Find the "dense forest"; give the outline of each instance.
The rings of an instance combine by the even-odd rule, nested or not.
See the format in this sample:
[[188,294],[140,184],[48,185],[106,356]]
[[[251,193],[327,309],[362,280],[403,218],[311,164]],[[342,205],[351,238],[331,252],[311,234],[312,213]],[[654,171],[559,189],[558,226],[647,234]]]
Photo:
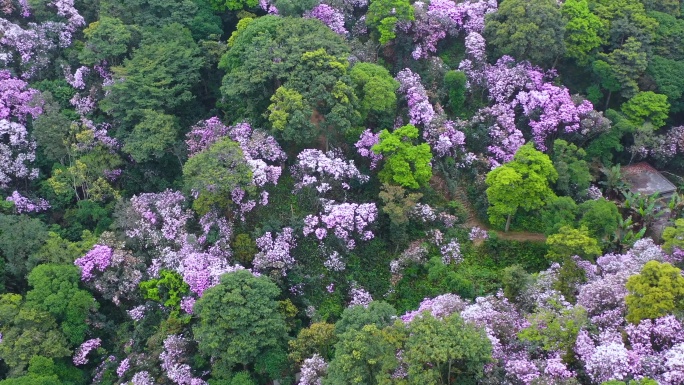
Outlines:
[[[684,5],[675,0],[0,0],[0,385],[106,384],[251,385],[476,385],[684,385],[684,193],[684,124]],[[659,182],[639,186],[645,176]]]

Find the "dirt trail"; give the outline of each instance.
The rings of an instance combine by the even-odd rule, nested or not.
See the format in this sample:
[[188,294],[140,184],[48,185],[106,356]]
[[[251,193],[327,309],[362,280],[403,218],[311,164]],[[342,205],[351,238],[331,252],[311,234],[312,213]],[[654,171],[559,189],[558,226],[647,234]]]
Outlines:
[[468,214],[468,217],[464,225],[469,228],[474,227],[479,227],[485,230],[494,231],[500,239],[519,241],[546,242],[546,237],[543,233],[538,233],[519,231],[513,231],[505,232],[496,230],[492,230],[485,224],[479,220],[463,188],[459,186],[453,199],[462,203]]

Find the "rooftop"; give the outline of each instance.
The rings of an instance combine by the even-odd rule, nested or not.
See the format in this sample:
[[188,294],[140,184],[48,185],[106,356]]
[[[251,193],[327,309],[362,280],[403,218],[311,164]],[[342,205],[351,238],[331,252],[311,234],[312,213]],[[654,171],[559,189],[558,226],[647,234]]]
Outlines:
[[645,162],[642,162],[622,167],[621,169],[624,181],[628,184],[632,192],[647,195],[651,195],[655,193],[659,193],[661,197],[666,196],[676,191],[676,186],[649,164]]

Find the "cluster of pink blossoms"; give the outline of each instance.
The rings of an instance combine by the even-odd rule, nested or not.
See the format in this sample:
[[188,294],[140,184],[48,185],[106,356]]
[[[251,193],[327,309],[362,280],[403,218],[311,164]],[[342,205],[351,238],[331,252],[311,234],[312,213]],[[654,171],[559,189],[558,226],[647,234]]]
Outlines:
[[364,241],[372,239],[375,235],[367,228],[377,219],[378,213],[375,203],[358,204],[356,203],[339,203],[329,200],[323,200],[323,211],[318,215],[308,215],[304,220],[305,225],[303,231],[304,237],[313,234],[321,241],[327,237],[330,231],[340,240],[345,244],[346,248],[351,249],[355,248],[356,242],[352,237],[355,233]]
[[399,92],[403,93],[406,97],[409,109],[409,113],[410,123],[414,125],[420,125],[418,124],[428,125],[435,116],[435,111],[429,101],[426,89],[422,85],[420,76],[407,68],[397,74],[396,79],[400,84]]
[[14,203],[17,213],[23,213],[40,212],[48,210],[51,206],[47,200],[40,198],[36,200],[32,200],[22,195],[15,190],[11,195],[6,198],[6,201],[10,201]]
[[113,251],[109,246],[97,244],[87,253],[82,257],[75,260],[73,263],[81,269],[81,280],[88,281],[94,277],[93,270],[98,270],[102,273],[112,263]]
[[334,32],[341,35],[347,35],[348,32],[344,24],[344,16],[341,12],[326,4],[320,4],[304,14],[304,18],[314,18],[319,20]]
[[193,377],[191,368],[188,364],[183,363],[186,353],[188,341],[181,336],[175,335],[169,335],[164,341],[164,349],[159,357],[161,361],[161,367],[164,371],[167,377],[174,383],[180,385],[206,385],[207,383],[199,378]]
[[292,228],[286,227],[274,237],[272,233],[268,232],[256,239],[256,244],[260,251],[254,257],[253,264],[254,268],[258,271],[275,270],[284,276],[289,269],[294,265],[295,261],[294,257],[290,254],[292,249],[296,246],[296,240],[294,236],[294,232]]
[[375,169],[383,158],[381,154],[376,154],[371,148],[379,142],[379,133],[373,133],[370,129],[366,129],[361,135],[359,139],[355,144],[355,146],[359,155],[366,158],[369,158],[371,162],[370,167],[371,169]]
[[88,360],[86,356],[94,349],[99,348],[102,342],[100,338],[96,338],[94,339],[90,339],[82,343],[76,351],[73,357],[73,361],[74,365],[78,366],[87,364]]
[[304,149],[297,157],[297,162],[291,169],[293,175],[296,181],[295,190],[299,190],[305,187],[314,187],[321,195],[336,188],[341,188],[345,190],[350,190],[350,182],[355,181],[359,183],[364,183],[369,180],[369,176],[362,174],[355,165],[353,160],[346,160],[340,152],[336,151],[329,151],[326,153],[316,149]]

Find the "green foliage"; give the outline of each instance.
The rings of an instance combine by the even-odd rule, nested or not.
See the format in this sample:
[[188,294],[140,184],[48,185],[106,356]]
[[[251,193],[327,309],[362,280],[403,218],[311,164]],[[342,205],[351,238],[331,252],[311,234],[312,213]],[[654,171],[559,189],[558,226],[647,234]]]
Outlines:
[[160,158],[171,149],[177,138],[179,129],[177,119],[173,116],[158,112],[153,110],[146,109],[141,111],[142,118],[139,123],[134,126],[133,130],[124,142],[123,151],[129,154],[137,162],[144,162],[156,158]]
[[589,188],[592,177],[589,171],[589,166],[585,160],[586,156],[584,149],[578,147],[574,144],[559,139],[554,141],[552,160],[555,168],[558,174],[558,179],[556,183],[556,190],[561,194],[578,198],[586,196],[587,189]]
[[[231,192],[238,187],[245,189],[251,183],[251,171],[244,158],[242,151],[237,143],[226,138],[215,143],[205,150],[190,158],[183,167],[183,177],[187,190],[197,192],[201,196],[214,197],[220,200],[229,199]],[[209,208],[202,208],[201,212],[207,212]]]
[[416,189],[427,184],[432,176],[432,168],[430,163],[432,159],[432,155],[430,147],[427,143],[415,144],[415,141],[418,137],[418,129],[412,125],[406,125],[391,132],[385,129],[380,133],[379,142],[371,148],[375,153],[382,154],[384,158],[383,167],[379,174],[379,178],[386,183],[395,183],[404,187]]
[[[289,126],[293,128],[299,126],[311,126],[309,119],[312,113],[311,107],[305,105],[303,96],[297,91],[280,86],[270,99],[271,103],[268,108],[269,114],[268,119],[274,130],[283,131]],[[312,126],[307,129],[313,130]]]
[[512,161],[493,170],[487,174],[486,182],[488,187],[486,192],[490,205],[488,210],[490,223],[499,226],[503,225],[505,218],[509,217],[505,227],[507,231],[509,226],[511,217],[521,208],[528,211],[539,209],[548,201],[556,197],[548,184],[557,180],[558,174],[548,156],[534,149],[533,144],[526,144],[519,149]]
[[247,27],[250,23],[254,21],[254,18],[250,17],[247,17],[240,19],[236,27],[236,30],[232,32],[231,36],[230,37],[227,42],[228,47],[232,47],[235,43],[235,41],[238,37]]
[[557,197],[549,202],[542,210],[541,215],[544,226],[544,234],[549,235],[557,233],[562,226],[569,226],[571,227],[575,225],[577,212],[577,205],[573,199],[569,197]]
[[588,0],[567,0],[561,6],[561,13],[563,17],[568,22],[565,26],[565,38],[564,40],[566,49],[565,56],[576,60],[579,65],[586,65],[594,51],[601,46],[602,42],[601,35],[603,26],[599,18],[590,12]]
[[102,101],[101,108],[114,117],[133,124],[140,117],[139,110],[149,109],[164,113],[172,114],[179,108],[193,99],[192,89],[200,80],[199,71],[203,63],[200,51],[189,30],[179,24],[170,24],[156,31],[151,30],[144,33],[140,47],[134,51],[130,59],[125,60],[122,66],[112,68],[115,78],[121,78],[125,80],[115,82],[108,87],[109,93]]
[[670,226],[665,228],[662,234],[662,239],[665,241],[662,248],[670,253],[676,249],[684,250],[684,219],[679,219],[675,220],[674,227]]
[[435,319],[428,313],[416,318],[408,325],[408,337],[405,344],[402,359],[407,365],[409,384],[476,384],[478,379],[482,377],[484,365],[492,361],[491,355],[492,349],[491,344],[483,330],[463,320],[458,313],[453,314],[442,320]]
[[188,293],[189,287],[178,273],[167,270],[163,270],[159,274],[160,278],[143,281],[139,285],[144,298],[162,303],[163,305],[172,309],[172,314],[178,315],[180,310],[180,303],[183,296]]
[[[291,123],[291,139],[300,141],[311,140],[311,126],[317,123],[320,129],[328,129],[318,117],[311,122],[314,106],[320,115],[325,116],[332,113],[329,109],[339,106],[329,118],[334,119],[336,115],[348,113],[348,105],[335,87],[340,80],[345,86],[351,84],[345,69],[335,63],[347,63],[349,48],[342,37],[332,31],[318,20],[298,18],[286,18],[274,16],[264,16],[253,20],[234,40],[232,46],[221,59],[218,67],[226,71],[221,88],[222,99],[219,106],[225,110],[229,121],[248,119],[256,126],[265,126],[269,115],[263,114],[271,103],[271,98],[279,87],[283,86],[302,95],[302,103],[313,110],[299,122],[308,125],[299,130],[295,124]],[[290,84],[289,80],[294,78],[299,79],[295,84]],[[312,53],[320,50],[324,53],[303,55],[308,52]],[[345,123],[328,121],[328,125]],[[300,139],[301,131],[307,135]],[[340,131],[349,128],[341,125]],[[349,100],[352,104],[356,101]]]
[[[312,324],[308,327],[301,330],[295,339],[289,341],[289,359],[295,363],[300,364],[303,360],[312,356],[316,353],[325,359],[329,359],[332,352],[333,345],[338,341],[335,333],[336,325],[323,322],[318,322]],[[350,326],[346,328],[340,328],[345,330],[354,329],[350,322]],[[370,323],[377,324],[371,320]],[[348,321],[357,321],[348,319]],[[360,316],[357,320],[361,320]],[[386,323],[389,324],[389,319]]]
[[564,21],[557,3],[552,0],[527,1],[523,0],[505,0],[500,3],[497,11],[487,15],[485,26],[485,36],[487,40],[496,50],[497,56],[506,55],[512,56],[519,60],[529,60],[535,64],[550,67],[554,64],[554,60],[565,52],[564,36]]
[[60,107],[49,91],[46,91],[43,95],[44,101],[43,114],[33,121],[34,134],[39,144],[39,150],[49,161],[58,162],[64,162],[70,151],[68,143],[65,139],[68,137],[71,125],[71,120],[60,111]]
[[568,308],[560,303],[555,303],[553,308],[546,308],[540,309],[534,313],[528,318],[530,325],[518,333],[519,338],[523,341],[529,342],[540,347],[547,352],[562,352],[565,359],[571,359],[574,353],[573,351],[578,333],[588,323],[586,311],[583,307],[579,306]]
[[659,93],[663,94],[671,104],[670,112],[678,112],[682,110],[682,103],[681,99],[684,92],[684,62],[659,56],[654,56],[649,63],[647,71],[649,75],[653,78],[658,88]]
[[353,330],[358,331],[367,325],[373,325],[380,329],[392,324],[393,320],[396,316],[396,310],[389,304],[383,301],[372,301],[368,307],[360,306],[355,306],[349,307],[344,310],[340,319],[335,325],[335,334],[339,336],[345,333]]
[[87,291],[79,289],[78,285],[80,281],[80,269],[73,265],[46,264],[35,267],[28,276],[28,282],[32,289],[27,292],[25,306],[50,313],[59,324],[62,332],[73,347],[84,341],[87,330],[86,318],[90,312],[97,309],[98,305],[92,295]]
[[37,265],[42,263],[71,264],[78,258],[82,256],[89,250],[90,250],[98,238],[88,231],[83,232],[80,241],[74,242],[64,239],[57,233],[51,231],[48,232],[46,241],[40,249],[29,257],[29,268],[32,269]]
[[240,364],[244,366],[255,361],[259,356],[271,350],[284,348],[287,329],[283,315],[278,312],[278,306],[275,299],[280,293],[278,287],[265,276],[255,277],[246,269],[222,275],[220,284],[205,291],[193,308],[199,319],[193,329],[194,335],[201,353],[214,357],[217,361],[215,365],[230,370]]
[[597,240],[591,236],[586,226],[581,226],[580,229],[575,229],[569,226],[564,226],[559,229],[559,232],[548,237],[546,243],[549,247],[547,258],[553,261],[559,261],[572,256],[576,255],[584,259],[591,260],[602,253]]
[[448,72],[447,72],[444,78],[444,83],[448,93],[448,97],[449,105],[453,114],[457,115],[457,116],[461,114],[463,110],[466,96],[466,85],[467,79],[465,73],[453,70]]
[[607,89],[611,91],[617,91],[618,86],[623,97],[629,98],[635,96],[639,90],[637,80],[645,71],[648,65],[647,55],[643,47],[642,43],[633,37],[629,37],[621,47],[614,50],[608,54],[600,53],[599,55],[600,61],[594,62],[594,70],[602,79],[602,85]]
[[354,86],[355,93],[359,99],[359,110],[362,120],[371,122],[379,126],[387,126],[392,124],[396,108],[396,91],[400,84],[393,78],[387,69],[379,65],[371,63],[360,62],[354,65],[350,72],[351,81]]
[[580,286],[586,282],[586,274],[585,270],[579,267],[575,259],[571,257],[564,257],[561,263],[561,267],[558,273],[558,279],[552,284],[553,289],[561,293],[565,299],[571,303],[575,303],[578,290]]
[[408,0],[371,0],[366,17],[366,24],[372,28],[376,29],[380,33],[379,40],[380,44],[385,44],[396,38],[395,30],[397,22],[402,21],[402,22],[415,20],[413,7]]
[[335,355],[328,367],[328,374],[323,381],[323,385],[348,385],[355,384],[374,385],[384,383],[389,380],[392,373],[398,365],[396,354],[397,346],[395,337],[390,328],[380,329],[374,324],[369,324],[359,329],[352,329],[338,336],[340,341],[335,345]]
[[71,355],[67,342],[50,313],[33,308],[24,305],[21,296],[17,294],[5,294],[0,296],[0,332],[4,338],[0,346],[0,357],[9,368],[9,376],[17,376],[22,374],[33,356],[42,356],[48,358],[58,358],[67,357]]
[[623,104],[621,108],[623,113],[637,126],[641,126],[646,123],[650,123],[657,129],[664,125],[669,113],[670,105],[667,101],[667,96],[658,94],[651,91],[638,93]]
[[258,251],[255,241],[247,234],[242,233],[237,235],[234,240],[232,246],[233,251],[235,260],[239,262],[244,265],[252,264],[251,263],[255,255]]
[[7,379],[0,381],[0,385],[60,385],[65,383],[57,376],[55,365],[52,359],[37,355],[31,358],[29,363],[28,372],[26,375],[20,377]]
[[400,227],[408,223],[408,215],[424,194],[418,193],[412,193],[400,186],[384,183],[381,188],[379,195],[380,200],[385,204],[382,207],[382,211],[389,216],[391,224]]
[[15,284],[19,284],[28,271],[29,261],[29,256],[35,253],[41,248],[48,236],[47,228],[44,223],[39,220],[23,215],[16,216],[0,214],[0,252],[6,261],[5,270],[6,274],[12,276]]
[[501,279],[505,297],[513,302],[517,302],[521,299],[520,297],[525,291],[530,284],[532,278],[521,265],[516,264],[506,267],[502,272],[502,277]]
[[86,41],[84,46],[79,54],[79,58],[84,64],[91,65],[104,61],[115,65],[120,63],[120,57],[127,52],[132,37],[131,28],[127,26],[119,19],[106,16],[101,16],[99,20],[92,23],[83,31]]
[[645,264],[640,274],[629,277],[626,286],[629,293],[625,300],[627,307],[627,314],[626,319],[633,324],[637,324],[644,319],[655,319],[670,314],[674,311],[684,309],[684,277],[680,275],[680,270],[668,263],[663,263],[656,261],[650,261]]
[[278,10],[278,14],[284,16],[298,16],[311,9],[318,5],[318,0],[275,0],[275,6]]
[[209,0],[212,7],[217,11],[224,11],[228,10],[233,11],[241,10],[246,7],[251,8],[258,6],[258,0]]
[[592,236],[600,240],[606,239],[610,236],[614,234],[618,227],[621,216],[615,203],[604,198],[587,201],[578,206],[581,217],[579,224],[586,227]]

